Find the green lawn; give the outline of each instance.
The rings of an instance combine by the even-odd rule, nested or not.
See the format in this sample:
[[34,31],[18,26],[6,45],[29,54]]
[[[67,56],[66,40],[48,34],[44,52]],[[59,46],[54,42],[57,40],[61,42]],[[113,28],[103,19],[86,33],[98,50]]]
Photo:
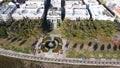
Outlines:
[[1,39],[0,40],[0,47],[3,48],[8,49],[9,51],[9,49],[14,51],[26,53],[32,53],[32,48],[31,50],[32,47],[33,42],[34,44],[35,38],[33,37],[31,37],[26,40],[14,39],[14,36],[13,38],[12,36],[10,40],[10,36],[9,38]]
[[69,45],[69,50],[67,52],[67,57],[72,58],[85,58],[83,57],[90,58],[120,58],[120,48],[119,47],[115,47],[115,46],[111,44],[112,45],[105,43],[103,43],[101,42],[96,45],[95,42],[91,42],[93,43],[90,45],[89,45],[86,43],[82,44],[84,43],[78,44],[77,44],[76,48],[75,46],[72,42],[73,45]]
[[[112,44],[110,40],[114,35],[116,32],[120,31],[120,29],[116,24],[115,22],[107,21],[101,21],[95,20],[97,21],[91,20],[87,21],[87,20],[80,21],[76,21],[64,20],[62,23],[60,28],[58,29],[60,30],[55,30],[49,33],[53,33],[57,34],[58,33],[63,36],[62,37],[67,39],[70,40],[69,49],[67,52],[67,57],[74,58],[88,57],[89,58],[120,58],[120,47],[117,47]],[[91,41],[91,46],[90,44]],[[88,44],[89,42],[89,46]]]
[[1,22],[0,25],[0,47],[3,48],[12,50],[25,53],[32,53],[32,45],[36,40],[36,38],[40,38],[40,37],[42,34],[43,33],[41,29],[41,22],[42,24],[41,20],[33,20],[27,19],[25,20],[16,20],[18,21],[14,20],[9,20],[6,22]]

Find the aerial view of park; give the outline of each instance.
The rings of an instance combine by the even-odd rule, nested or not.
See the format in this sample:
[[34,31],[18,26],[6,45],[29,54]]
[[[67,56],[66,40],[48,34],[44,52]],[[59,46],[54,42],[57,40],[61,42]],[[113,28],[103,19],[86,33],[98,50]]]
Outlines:
[[120,68],[120,6],[120,0],[0,0],[0,68]]

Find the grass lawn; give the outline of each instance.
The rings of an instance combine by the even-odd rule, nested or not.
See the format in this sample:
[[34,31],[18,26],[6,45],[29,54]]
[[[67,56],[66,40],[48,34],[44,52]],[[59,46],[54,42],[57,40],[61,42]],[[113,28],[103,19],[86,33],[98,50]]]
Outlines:
[[31,37],[26,40],[19,39],[12,37],[8,37],[10,38],[0,39],[0,47],[7,49],[8,49],[20,52],[27,53],[32,53],[31,49],[33,42],[34,44],[35,38],[33,37]]
[[69,50],[67,52],[67,57],[74,58],[82,58],[80,57],[85,58],[83,57],[92,58],[120,58],[120,49],[117,45],[117,48],[116,46],[111,44],[110,42],[110,44],[108,43],[98,42],[97,45],[95,41],[91,41],[91,44],[90,42],[86,43],[87,42],[83,43],[85,42],[81,43],[80,43],[76,45],[75,46],[76,43],[75,42],[71,42],[69,46]]

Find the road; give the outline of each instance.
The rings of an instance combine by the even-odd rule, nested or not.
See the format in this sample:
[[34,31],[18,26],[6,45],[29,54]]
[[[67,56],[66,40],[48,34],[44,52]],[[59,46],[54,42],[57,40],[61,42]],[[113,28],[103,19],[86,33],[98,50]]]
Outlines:
[[1,49],[0,47],[0,55],[11,57],[16,58],[30,60],[36,61],[47,62],[62,63],[68,64],[83,65],[92,65],[107,66],[120,66],[120,59],[102,59],[88,58],[78,58],[80,59],[74,58],[53,58],[39,57],[36,56],[31,54],[26,54],[13,51],[9,50]]

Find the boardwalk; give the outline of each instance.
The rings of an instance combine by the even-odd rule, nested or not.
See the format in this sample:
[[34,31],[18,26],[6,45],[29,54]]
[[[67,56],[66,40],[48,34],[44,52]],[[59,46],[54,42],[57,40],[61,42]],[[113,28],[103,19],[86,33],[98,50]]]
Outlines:
[[53,58],[39,57],[35,56],[31,54],[29,54],[19,53],[14,51],[2,49],[0,47],[0,55],[11,57],[16,58],[30,60],[36,61],[47,62],[62,63],[68,64],[83,65],[92,65],[107,66],[120,66],[120,59],[102,59],[88,58],[90,59],[86,58],[81,58],[77,59],[73,58],[66,58],[60,59],[62,58],[58,59],[60,58]]

